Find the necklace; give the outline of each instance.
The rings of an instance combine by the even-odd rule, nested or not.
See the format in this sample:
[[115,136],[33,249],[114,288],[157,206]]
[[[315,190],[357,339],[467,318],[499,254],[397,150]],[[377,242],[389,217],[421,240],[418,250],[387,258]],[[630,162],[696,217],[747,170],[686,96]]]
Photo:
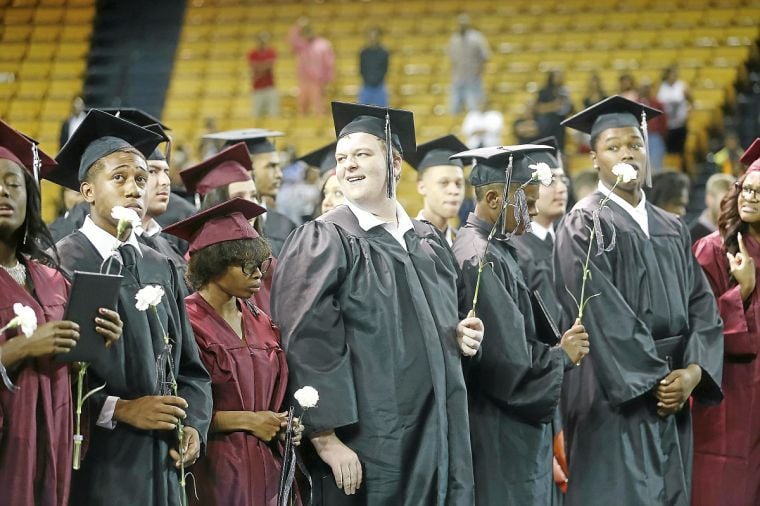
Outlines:
[[26,283],[27,273],[25,265],[21,262],[17,262],[15,266],[11,267],[7,267],[4,265],[0,265],[18,284],[24,286]]

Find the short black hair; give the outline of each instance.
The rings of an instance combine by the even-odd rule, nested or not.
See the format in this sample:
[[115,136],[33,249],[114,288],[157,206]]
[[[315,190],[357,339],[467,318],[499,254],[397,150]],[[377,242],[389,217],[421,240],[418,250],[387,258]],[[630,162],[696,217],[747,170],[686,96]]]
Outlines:
[[195,290],[199,290],[226,271],[229,266],[240,265],[245,262],[252,261],[260,264],[273,254],[271,248],[266,240],[262,236],[254,239],[240,239],[213,244],[194,253],[190,258],[187,275],[187,279]]
[[691,181],[688,176],[679,172],[667,171],[653,175],[652,180],[652,188],[648,189],[647,197],[653,205],[660,207],[661,206],[673,203],[680,203],[684,189],[689,189]]

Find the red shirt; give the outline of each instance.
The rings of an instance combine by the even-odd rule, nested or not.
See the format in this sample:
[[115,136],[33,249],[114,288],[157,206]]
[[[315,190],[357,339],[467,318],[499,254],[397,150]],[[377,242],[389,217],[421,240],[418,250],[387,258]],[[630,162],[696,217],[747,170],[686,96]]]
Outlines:
[[274,75],[273,71],[274,63],[277,58],[277,53],[273,48],[269,47],[262,49],[254,49],[249,52],[247,58],[252,70],[252,86],[254,90],[260,89],[269,88],[274,86]]

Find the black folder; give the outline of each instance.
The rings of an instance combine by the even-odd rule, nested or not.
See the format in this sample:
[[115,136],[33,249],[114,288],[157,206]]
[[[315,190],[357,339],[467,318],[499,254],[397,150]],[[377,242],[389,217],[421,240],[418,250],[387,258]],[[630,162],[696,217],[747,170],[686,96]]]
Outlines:
[[545,303],[540,294],[536,289],[531,292],[531,303],[536,329],[536,334],[539,340],[550,346],[554,346],[560,342],[562,335],[556,323],[553,319]]
[[106,308],[116,311],[119,291],[123,276],[117,275],[75,271],[69,296],[69,300],[65,312],[64,319],[76,322],[80,328],[80,338],[76,346],[66,353],[56,355],[55,360],[59,362],[92,362],[105,353],[105,338],[95,330],[95,318],[99,316],[98,308]]

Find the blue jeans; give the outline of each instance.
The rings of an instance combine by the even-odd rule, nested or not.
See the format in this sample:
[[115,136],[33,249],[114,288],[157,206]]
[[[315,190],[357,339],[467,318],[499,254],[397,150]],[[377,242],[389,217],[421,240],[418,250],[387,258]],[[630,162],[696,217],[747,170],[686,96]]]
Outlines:
[[388,98],[386,89],[384,83],[377,86],[371,86],[364,84],[361,89],[359,94],[358,101],[361,104],[388,107]]
[[479,77],[465,82],[457,83],[453,83],[451,89],[451,99],[450,108],[452,114],[458,114],[464,106],[467,111],[474,110],[479,110],[483,104],[484,95],[481,78]]

